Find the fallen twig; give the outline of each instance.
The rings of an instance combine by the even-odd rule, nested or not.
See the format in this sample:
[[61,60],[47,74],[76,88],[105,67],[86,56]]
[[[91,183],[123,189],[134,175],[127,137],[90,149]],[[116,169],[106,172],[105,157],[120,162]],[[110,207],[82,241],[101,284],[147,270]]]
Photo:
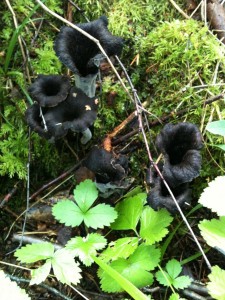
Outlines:
[[2,208],[6,202],[8,202],[11,197],[17,192],[18,186],[18,181],[14,186],[12,190],[7,194],[1,202],[0,204],[0,208]]

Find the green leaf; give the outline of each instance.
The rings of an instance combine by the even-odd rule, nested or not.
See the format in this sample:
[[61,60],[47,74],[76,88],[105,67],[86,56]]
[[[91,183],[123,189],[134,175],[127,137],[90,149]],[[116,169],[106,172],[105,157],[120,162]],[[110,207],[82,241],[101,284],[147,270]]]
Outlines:
[[143,212],[141,216],[141,220],[140,235],[145,241],[146,239],[146,243],[150,245],[155,243],[161,241],[163,237],[165,237],[168,232],[167,226],[171,223],[173,219],[170,215],[168,211],[164,209],[158,210],[160,211],[155,211],[151,208],[150,207],[146,207],[143,211]]
[[219,121],[214,121],[208,124],[207,123],[206,129],[210,132],[214,134],[225,136],[225,120],[221,120]]
[[222,145],[213,145],[223,150],[224,152],[225,150],[225,144],[220,144]]
[[145,295],[139,290],[129,281],[123,276],[109,265],[107,264],[97,257],[93,256],[93,259],[105,273],[111,277],[115,282],[119,284],[119,286],[129,294],[133,299],[138,300],[147,300],[150,298]]
[[101,258],[106,262],[115,260],[119,258],[125,258],[125,259],[131,255],[135,250],[137,248],[139,239],[136,237],[127,237],[125,238],[121,238],[115,241],[109,243],[108,248],[101,253]]
[[53,258],[52,259],[52,265],[54,273],[56,277],[59,281],[63,283],[70,284],[72,283],[76,285],[80,282],[81,276],[81,269],[79,268],[79,264],[75,262],[73,256],[69,251],[65,249],[61,249],[61,250],[56,251]]
[[209,182],[208,187],[206,187],[200,197],[199,202],[200,203],[204,206],[210,209],[214,212],[215,212],[220,216],[225,216],[225,205],[221,205],[221,201],[223,200],[223,196],[225,193],[225,176],[217,176],[213,181]]
[[191,279],[187,276],[177,276],[181,273],[182,269],[180,262],[174,259],[171,259],[166,265],[166,269],[167,271],[168,272],[159,270],[156,274],[156,278],[161,284],[165,286],[169,286],[171,285],[175,287],[177,289],[183,289],[189,286],[191,282]]
[[74,192],[74,197],[77,204],[81,210],[82,212],[86,212],[92,205],[97,198],[98,196],[98,191],[95,183],[88,179],[79,184],[75,189]]
[[201,231],[201,234],[206,241],[208,245],[209,245],[216,248],[222,252],[223,253],[225,253],[225,216],[223,217],[218,218],[220,219],[213,219],[209,221],[208,220],[204,220],[200,222],[198,226]]
[[[152,270],[156,267],[160,259],[160,251],[153,246],[149,246],[144,244],[140,245],[128,259],[120,258],[112,262],[110,266],[118,272],[137,287],[143,287],[147,285],[151,285],[153,282],[153,278],[152,274],[146,271]],[[115,281],[105,272],[100,269],[98,273],[101,279],[101,286],[104,291],[111,292],[119,292],[123,291],[122,287]]]
[[146,199],[146,193],[140,193],[130,198],[126,198],[122,201],[116,206],[116,209],[118,213],[118,217],[115,222],[111,225],[111,228],[117,230],[126,230],[131,229],[136,230],[136,227],[141,215],[143,209],[143,205]]
[[31,298],[26,294],[25,290],[21,289],[16,283],[11,281],[1,269],[0,272],[0,284],[1,296],[1,300],[7,300],[11,299],[20,300],[31,300]]
[[51,269],[51,259],[48,259],[45,263],[45,264],[38,268],[33,270],[31,270],[31,278],[30,285],[37,284],[39,284],[45,280],[49,274]]
[[91,255],[96,255],[96,250],[100,250],[100,249],[104,248],[107,242],[105,238],[99,234],[95,233],[91,233],[85,238],[79,237],[73,238],[67,243],[66,248],[67,249],[75,256],[79,256],[79,258],[86,266],[90,266],[91,265],[93,261],[91,257]]
[[175,278],[181,273],[182,269],[181,264],[175,259],[171,259],[166,265],[166,269],[171,278]]
[[108,205],[104,204],[98,204],[98,205],[88,210],[83,216],[86,226],[91,227],[95,229],[99,228],[103,228],[105,226],[109,226],[117,217],[117,213],[114,208]]
[[213,265],[211,274],[208,276],[210,280],[210,281],[207,285],[208,290],[210,294],[214,299],[219,300],[224,300],[225,298],[225,270],[224,270],[217,266],[214,266]]
[[54,205],[52,209],[52,213],[57,220],[61,223],[63,223],[67,226],[74,226],[72,227],[78,226],[82,223],[83,219],[83,214],[79,207],[72,201],[70,200],[62,200]]
[[44,260],[50,258],[54,255],[54,247],[52,244],[48,242],[43,242],[45,243],[39,243],[35,244],[27,245],[17,250],[14,255],[15,255],[15,257],[23,263],[32,263],[40,260]]

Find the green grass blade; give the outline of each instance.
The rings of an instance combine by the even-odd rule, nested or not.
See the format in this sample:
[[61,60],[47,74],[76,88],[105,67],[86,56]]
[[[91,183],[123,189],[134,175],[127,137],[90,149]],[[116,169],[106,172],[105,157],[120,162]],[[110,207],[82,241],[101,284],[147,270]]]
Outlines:
[[21,25],[18,26],[18,27],[13,34],[13,35],[11,39],[7,50],[6,57],[4,65],[4,72],[6,73],[8,69],[12,56],[15,46],[17,42],[18,37],[20,33],[26,24],[30,22],[30,19],[31,17],[39,7],[40,6],[39,4],[35,6],[30,13],[24,20]]

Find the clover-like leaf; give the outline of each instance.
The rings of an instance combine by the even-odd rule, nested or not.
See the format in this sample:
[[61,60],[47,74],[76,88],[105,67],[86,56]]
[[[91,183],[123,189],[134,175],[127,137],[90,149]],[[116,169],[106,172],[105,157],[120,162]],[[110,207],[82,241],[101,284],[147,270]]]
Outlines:
[[17,250],[14,255],[15,255],[15,257],[23,263],[32,263],[36,262],[40,260],[44,260],[52,257],[54,253],[54,247],[51,243],[47,242],[43,242],[45,243],[40,243],[27,245]]
[[162,209],[158,211],[154,211],[151,207],[146,207],[143,211],[143,212],[141,216],[141,220],[140,235],[146,242],[146,243],[150,245],[155,243],[161,241],[163,237],[165,237],[168,232],[167,228],[172,221],[173,219],[170,215],[169,213],[166,209]]
[[77,204],[81,210],[82,212],[86,212],[92,205],[97,198],[98,196],[98,191],[95,183],[92,181],[88,179],[79,184],[74,190],[74,197]]
[[80,280],[82,277],[80,273],[81,273],[81,269],[79,268],[79,264],[75,262],[73,256],[68,250],[64,249],[59,249],[61,250],[56,251],[53,258],[52,259],[52,265],[54,273],[56,277],[59,281],[63,283],[70,284],[72,283],[76,285]]
[[200,222],[198,226],[201,231],[201,234],[206,241],[209,246],[214,247],[223,253],[225,253],[225,216],[223,217],[218,218],[220,219],[213,219],[209,221],[208,220],[204,220]]
[[204,206],[210,209],[214,212],[215,212],[220,216],[225,216],[225,205],[221,204],[222,197],[225,193],[225,176],[217,176],[213,181],[209,182],[208,187],[206,187],[200,197],[199,202],[200,203]]
[[[136,249],[132,255],[128,259],[120,258],[112,262],[112,263],[109,265],[132,283],[137,287],[143,287],[147,285],[151,285],[153,282],[153,275],[147,271],[154,269],[157,265],[160,259],[160,251],[153,246],[143,244],[136,248]],[[101,286],[104,291],[109,292],[119,292],[123,291],[120,285],[114,280],[104,271],[100,269],[98,274],[101,279]]]
[[177,276],[181,273],[182,269],[181,265],[177,260],[173,259],[166,264],[166,268],[167,272],[165,271],[161,271],[161,270],[156,273],[156,278],[161,284],[165,286],[169,286],[171,285],[175,287],[177,289],[183,289],[189,286],[191,282],[191,279],[187,276]]
[[84,238],[80,237],[77,237],[73,238],[67,243],[66,248],[67,249],[75,256],[79,256],[79,258],[86,266],[90,266],[93,262],[91,255],[96,255],[96,250],[100,250],[100,249],[104,248],[107,242],[105,238],[99,234],[95,233],[91,233]]
[[49,274],[51,269],[51,259],[47,259],[47,260],[44,265],[36,269],[31,270],[31,278],[30,285],[37,284],[39,284],[45,280]]
[[139,239],[136,237],[124,237],[126,238],[121,238],[115,241],[110,242],[107,249],[102,252],[101,254],[101,258],[106,262],[112,260],[112,261],[117,259],[120,258],[128,258],[135,250],[137,248]]
[[83,214],[79,207],[72,201],[70,200],[62,200],[54,205],[52,209],[52,213],[57,220],[61,223],[63,223],[67,226],[74,226],[72,227],[78,226],[82,223],[83,219]]
[[26,294],[25,290],[21,289],[16,283],[11,281],[5,274],[1,269],[0,271],[0,286],[1,296],[1,300],[7,300],[11,299],[22,300],[31,300],[31,298]]
[[220,300],[224,300],[225,298],[225,270],[224,270],[217,266],[214,266],[213,265],[211,274],[209,276],[210,281],[207,285],[208,290],[213,299]]
[[143,206],[147,196],[145,193],[140,193],[132,197],[126,198],[122,201],[116,206],[116,209],[118,213],[118,217],[115,222],[111,225],[111,228],[117,230],[130,230],[128,229],[136,230],[136,227],[139,221],[143,208]]
[[91,208],[87,211],[85,213],[83,216],[86,226],[91,227],[95,229],[99,228],[103,228],[105,226],[109,226],[117,217],[117,213],[115,209],[109,205],[103,204],[98,204],[98,205]]

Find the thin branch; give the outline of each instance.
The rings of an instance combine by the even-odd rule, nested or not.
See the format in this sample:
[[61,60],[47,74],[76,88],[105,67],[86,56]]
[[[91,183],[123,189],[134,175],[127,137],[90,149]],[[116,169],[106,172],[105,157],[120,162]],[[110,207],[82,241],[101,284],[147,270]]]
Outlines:
[[178,11],[180,13],[187,19],[188,19],[192,18],[184,12],[178,5],[174,0],[169,0],[170,2]]

